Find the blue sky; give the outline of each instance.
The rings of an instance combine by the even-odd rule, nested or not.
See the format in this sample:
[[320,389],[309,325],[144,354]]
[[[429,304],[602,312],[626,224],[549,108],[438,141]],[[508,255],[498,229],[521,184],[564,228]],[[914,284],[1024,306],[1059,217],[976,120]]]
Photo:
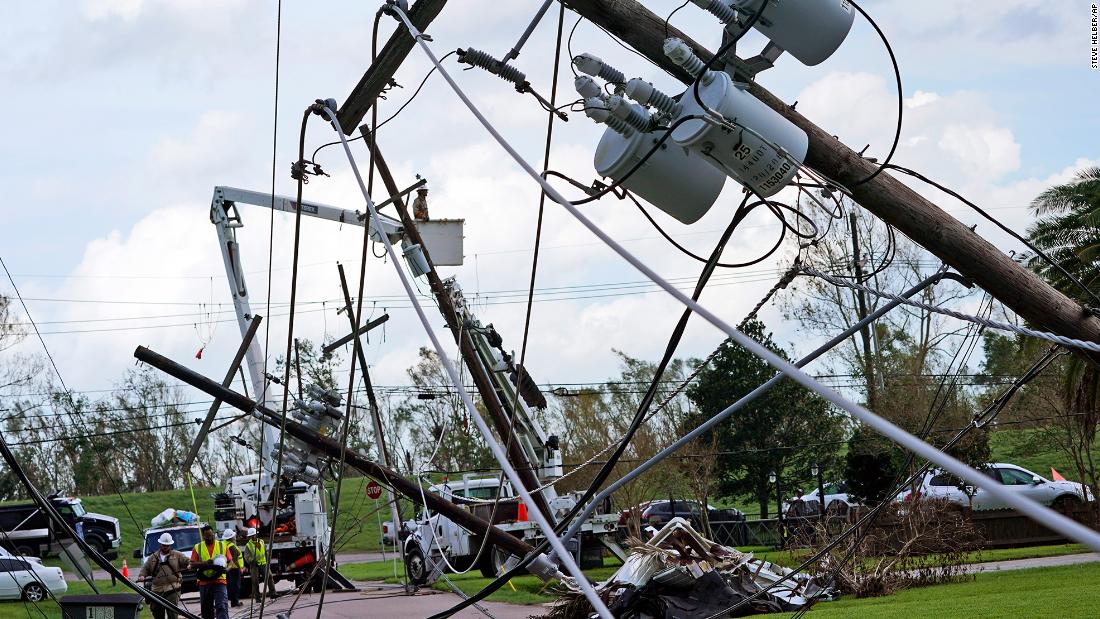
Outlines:
[[[213,325],[199,304],[229,302],[213,229],[207,222],[210,194],[218,183],[266,191],[271,179],[275,3],[244,0],[85,0],[12,4],[5,13],[0,71],[6,127],[0,175],[8,194],[0,207],[0,250],[27,298],[34,316],[48,332],[124,326],[129,330],[46,335],[68,382],[77,389],[108,389],[131,364],[132,348],[141,343],[217,376],[237,344],[235,324]],[[877,19],[897,51],[907,101],[905,129],[897,160],[954,187],[1022,230],[1028,222],[1025,205],[1043,188],[1098,160],[1100,73],[1088,68],[1088,1],[867,2],[863,5]],[[433,215],[466,218],[467,264],[453,271],[468,291],[521,290],[526,286],[538,193],[535,187],[489,139],[436,75],[403,115],[383,129],[380,140],[402,185],[421,172],[432,182]],[[536,303],[530,356],[533,372],[541,382],[598,381],[617,372],[612,347],[656,359],[678,308],[658,293]],[[281,194],[294,192],[289,174],[301,110],[316,97],[344,98],[369,63],[373,2],[285,2],[284,8],[276,187]],[[859,17],[839,53],[815,68],[786,57],[758,80],[851,146],[882,156],[894,131],[894,82],[882,43]],[[642,279],[557,208],[547,214],[539,286],[596,285]],[[452,0],[432,29],[437,53],[470,45],[499,55],[511,46],[539,1]],[[529,98],[481,71],[460,72],[452,59],[447,66],[530,161],[540,161],[545,117]],[[302,299],[318,301],[336,298],[335,260],[357,273],[358,233],[316,221],[304,224]],[[667,277],[693,277],[699,267],[671,252],[626,204],[603,201],[586,211]],[[411,311],[395,304],[385,338],[371,339],[371,361],[382,384],[399,384],[418,347],[428,344]],[[584,180],[594,177],[590,157],[600,129],[576,113],[556,130],[552,165]],[[678,84],[583,22],[574,37],[573,52],[589,51],[674,93]],[[782,258],[703,298],[734,322],[771,286]],[[305,196],[354,209],[363,208],[345,159],[332,148],[319,157],[334,178],[312,182]],[[254,296],[263,299],[269,214],[247,207],[241,239]],[[555,24],[552,10],[515,63],[547,94]],[[731,182],[713,213],[689,228],[662,216],[661,223],[698,252],[707,252],[729,212],[736,188]],[[290,219],[275,217],[274,299],[286,300],[289,274]],[[522,303],[481,306],[484,320],[498,324],[510,346],[518,348],[523,321]],[[429,66],[416,50],[396,77],[403,86],[379,107],[387,117],[413,90]],[[689,5],[672,22],[712,48],[721,34],[712,17]],[[298,334],[316,339],[339,334],[343,321],[326,305],[301,319]],[[732,250],[744,258],[770,242],[771,221],[752,219]],[[386,297],[401,293],[390,265],[370,261],[368,291]],[[705,355],[721,338],[711,327],[693,325],[682,347],[684,355]],[[785,343],[805,339],[770,306],[763,315]],[[979,220],[931,191],[927,195],[969,224]],[[330,129],[313,120],[308,145],[333,140]],[[272,319],[272,343],[285,337],[285,318]],[[65,302],[56,299],[141,301],[130,305]],[[679,3],[651,1],[644,4],[665,15]],[[1015,248],[981,224],[978,230],[1008,250]],[[573,94],[563,63],[562,98]],[[762,47],[761,37],[749,36],[744,50]],[[209,351],[200,362],[192,355],[205,342]],[[167,310],[147,302],[179,302]],[[394,24],[383,19],[384,37]]]

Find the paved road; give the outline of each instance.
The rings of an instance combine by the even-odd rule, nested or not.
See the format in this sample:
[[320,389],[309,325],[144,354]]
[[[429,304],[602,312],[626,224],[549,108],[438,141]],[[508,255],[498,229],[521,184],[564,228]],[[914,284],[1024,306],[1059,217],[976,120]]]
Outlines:
[[965,569],[967,573],[1005,571],[1044,567],[1050,567],[1079,564],[1100,561],[1100,553],[1083,553],[1069,555],[988,562],[968,565]]
[[[371,583],[356,583],[361,589],[357,592],[326,592],[323,616],[327,618],[346,619],[360,619],[364,617],[426,617],[449,608],[461,600],[457,595],[431,590],[422,590],[413,595],[406,595],[400,586]],[[540,606],[526,606],[494,602],[484,603],[484,607],[495,619],[523,619],[544,614],[547,608]],[[303,594],[294,606],[296,617],[315,616],[320,594]],[[286,611],[294,602],[293,596],[288,596],[266,603],[263,617],[275,617],[278,613]],[[243,607],[232,610],[232,619],[259,618],[259,604],[250,606],[246,601]],[[468,609],[453,616],[460,619],[485,619],[485,615],[475,609]],[[199,602],[196,594],[189,594],[182,599],[187,608],[197,614]]]

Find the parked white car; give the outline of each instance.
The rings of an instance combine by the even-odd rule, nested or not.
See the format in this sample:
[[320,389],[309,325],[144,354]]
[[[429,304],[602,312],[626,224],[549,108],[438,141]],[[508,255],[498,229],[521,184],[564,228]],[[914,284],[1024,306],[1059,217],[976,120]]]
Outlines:
[[[1008,463],[993,463],[985,465],[984,474],[1018,494],[1061,511],[1071,510],[1094,498],[1090,490],[1082,484],[1069,481],[1052,481],[1024,468]],[[943,498],[962,506],[971,506],[970,499],[960,487],[958,478],[941,470],[932,470],[926,473],[918,488],[918,493],[925,498]],[[973,510],[1009,509],[1008,505],[992,496],[988,491],[978,488],[973,495]],[[911,493],[910,488],[897,495],[896,500],[909,500]]]
[[[850,509],[862,505],[849,496],[846,481],[824,483],[826,514],[831,516],[847,517]],[[802,500],[805,504],[802,515],[815,515],[819,513],[819,488],[814,488],[812,492],[803,495]],[[797,498],[792,497],[783,503],[783,514],[788,514],[791,505]]]
[[2,557],[0,561],[0,599],[22,599],[33,602],[43,601],[51,594],[57,596],[67,592],[67,585],[61,568],[49,567],[18,557]]
[[21,555],[15,555],[11,553],[6,549],[0,546],[0,558],[12,558],[25,559],[25,560],[40,564],[42,563],[42,559],[40,557]]

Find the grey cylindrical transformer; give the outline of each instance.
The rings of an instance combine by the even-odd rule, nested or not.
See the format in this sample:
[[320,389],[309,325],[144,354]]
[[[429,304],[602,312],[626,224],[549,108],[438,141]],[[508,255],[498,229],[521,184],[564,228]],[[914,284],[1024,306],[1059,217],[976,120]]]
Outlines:
[[[716,200],[725,182],[726,174],[703,160],[699,155],[666,141],[644,164],[621,185],[686,225],[694,223],[708,211]],[[659,134],[635,132],[627,137],[609,127],[596,148],[594,162],[597,173],[604,177],[620,179],[653,148],[659,138]]]
[[832,55],[841,45],[851,29],[854,19],[854,9],[847,0],[741,0],[735,4],[744,21],[760,10],[761,3],[768,2],[754,27],[776,44],[804,64],[811,66],[819,64]]
[[[716,111],[740,129],[734,130],[700,119],[687,120],[674,130],[671,137],[676,143],[698,153],[710,163],[723,169],[740,183],[749,187],[765,198],[773,195],[786,186],[796,173],[807,152],[808,138],[805,132],[744,90],[742,86],[734,83],[726,73],[711,71],[699,82],[699,96],[709,109]],[[683,114],[704,116],[708,113],[698,103],[690,86],[680,98]],[[773,144],[787,153],[776,149]]]

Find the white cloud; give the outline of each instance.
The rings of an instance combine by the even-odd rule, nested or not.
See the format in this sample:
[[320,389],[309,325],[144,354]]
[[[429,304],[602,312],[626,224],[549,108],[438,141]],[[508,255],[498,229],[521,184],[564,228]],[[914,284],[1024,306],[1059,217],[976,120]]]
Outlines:
[[84,0],[81,7],[84,17],[90,21],[97,21],[112,18],[117,18],[129,22],[134,20],[139,16],[144,4],[144,0]]

